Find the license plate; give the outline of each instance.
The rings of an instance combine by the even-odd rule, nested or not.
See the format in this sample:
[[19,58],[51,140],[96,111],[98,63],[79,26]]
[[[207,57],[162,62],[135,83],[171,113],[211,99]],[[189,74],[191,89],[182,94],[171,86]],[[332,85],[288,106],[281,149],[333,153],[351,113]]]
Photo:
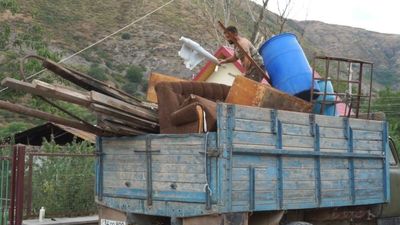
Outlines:
[[105,219],[101,219],[101,225],[126,225],[126,222],[124,221],[118,221]]

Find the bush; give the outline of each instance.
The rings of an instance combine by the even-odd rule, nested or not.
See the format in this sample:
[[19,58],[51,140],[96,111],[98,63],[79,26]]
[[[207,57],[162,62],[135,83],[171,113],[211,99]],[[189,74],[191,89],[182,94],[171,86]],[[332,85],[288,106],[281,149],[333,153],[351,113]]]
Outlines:
[[25,130],[30,128],[31,126],[30,124],[23,122],[11,122],[5,127],[0,129],[0,139],[2,139],[4,138],[20,132],[25,131]]
[[100,65],[97,64],[92,64],[88,72],[89,75],[98,80],[103,81],[107,81],[108,79],[104,69],[98,66]]
[[128,33],[123,33],[121,36],[121,38],[125,40],[129,40],[131,37],[132,36]]
[[135,83],[139,83],[141,82],[143,78],[143,74],[146,70],[145,68],[138,66],[132,66],[126,71],[126,75],[125,75],[128,80]]
[[[96,212],[96,206],[94,198],[94,187],[95,175],[93,170],[95,161],[95,157],[80,157],[34,157],[32,188],[32,208],[35,214],[39,213],[36,210],[43,206],[46,208],[46,215],[59,216],[68,216],[89,215]],[[49,142],[45,141],[42,147],[42,151],[54,153],[59,152],[85,154],[94,152],[94,146],[87,142],[78,143],[74,142],[63,147],[55,144],[53,140]]]
[[134,95],[135,95],[136,91],[137,91],[138,85],[137,83],[128,83],[123,86],[122,87],[123,91],[124,91],[129,94]]

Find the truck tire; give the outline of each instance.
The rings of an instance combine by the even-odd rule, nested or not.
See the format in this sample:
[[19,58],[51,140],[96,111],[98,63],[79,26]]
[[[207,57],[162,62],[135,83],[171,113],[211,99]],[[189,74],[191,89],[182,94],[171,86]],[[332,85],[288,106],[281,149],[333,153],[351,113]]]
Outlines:
[[285,225],[313,225],[311,223],[299,221],[294,221],[296,222],[291,222]]

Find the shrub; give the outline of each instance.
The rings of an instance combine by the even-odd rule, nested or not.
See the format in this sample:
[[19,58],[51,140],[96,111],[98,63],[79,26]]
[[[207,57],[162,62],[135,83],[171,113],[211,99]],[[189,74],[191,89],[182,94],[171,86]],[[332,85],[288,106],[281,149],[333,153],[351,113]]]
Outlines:
[[[94,199],[94,185],[95,177],[93,168],[94,168],[95,157],[35,157],[33,163],[32,197],[32,209],[37,210],[43,205],[46,209],[46,214],[56,216],[68,216],[89,215],[96,212],[96,205]],[[65,146],[58,146],[53,140],[49,142],[44,141],[41,151],[54,153],[59,152],[85,154],[94,152],[94,146],[87,142],[74,142]],[[39,213],[35,210],[34,214]]]
[[129,40],[131,37],[132,36],[128,33],[123,33],[121,36],[121,38],[125,40]]
[[122,85],[122,90],[129,94],[134,95],[135,95],[136,91],[137,91],[138,85],[137,83],[129,83],[125,84],[123,87]]
[[101,81],[105,81],[108,80],[104,69],[98,66],[100,65],[97,64],[92,64],[89,69],[88,74],[94,78]]
[[143,73],[145,72],[145,68],[138,66],[131,66],[126,72],[126,78],[130,81],[136,83],[140,83],[142,81],[143,77]]

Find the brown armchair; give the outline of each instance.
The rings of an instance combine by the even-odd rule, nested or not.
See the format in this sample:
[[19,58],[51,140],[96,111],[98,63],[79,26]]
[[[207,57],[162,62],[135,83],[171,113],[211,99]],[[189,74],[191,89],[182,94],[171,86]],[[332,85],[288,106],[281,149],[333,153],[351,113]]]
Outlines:
[[181,82],[163,82],[159,83],[155,86],[158,102],[159,115],[160,133],[199,133],[207,131],[214,131],[216,128],[216,101],[224,101],[229,91],[230,87],[226,85],[213,83],[181,81]]

